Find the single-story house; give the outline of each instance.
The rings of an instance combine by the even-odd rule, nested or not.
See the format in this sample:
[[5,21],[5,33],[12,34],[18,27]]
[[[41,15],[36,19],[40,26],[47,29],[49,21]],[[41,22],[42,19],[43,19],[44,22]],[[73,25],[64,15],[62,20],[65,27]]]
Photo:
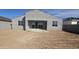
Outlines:
[[79,33],[79,18],[68,17],[70,18],[65,18],[63,22],[63,30],[66,31],[70,32]]
[[19,16],[14,19],[13,19],[12,23],[13,27],[13,29],[20,29],[25,30],[34,29],[38,29],[51,30],[62,30],[63,20],[61,18],[54,16],[51,15],[42,11],[43,10],[31,10],[29,11],[22,16]]
[[11,19],[9,19],[5,17],[0,16],[0,29],[12,29],[12,24]]

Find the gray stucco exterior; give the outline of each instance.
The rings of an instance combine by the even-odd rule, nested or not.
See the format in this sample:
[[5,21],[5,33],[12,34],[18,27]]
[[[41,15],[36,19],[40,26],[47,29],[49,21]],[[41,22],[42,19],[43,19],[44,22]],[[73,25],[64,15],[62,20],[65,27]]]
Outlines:
[[16,18],[12,20],[12,23],[13,29],[19,29],[23,30],[23,26],[18,26],[18,21],[22,21],[22,20],[24,16],[19,16],[21,17],[16,17]]
[[[31,21],[46,21],[47,23],[47,30],[62,30],[62,27],[63,23],[62,19],[48,14],[43,12],[39,10],[32,10],[30,11],[26,13],[25,14],[25,15],[18,17],[17,16],[14,20],[13,18],[12,25],[13,23],[13,29],[19,29],[23,30],[23,26],[19,26],[18,23],[18,21],[23,21],[24,16],[25,17],[25,21],[24,19],[25,23],[24,26],[25,24],[25,30],[31,29],[30,28],[28,24],[29,19]],[[52,26],[53,22],[52,24],[53,21],[57,21],[57,26]]]

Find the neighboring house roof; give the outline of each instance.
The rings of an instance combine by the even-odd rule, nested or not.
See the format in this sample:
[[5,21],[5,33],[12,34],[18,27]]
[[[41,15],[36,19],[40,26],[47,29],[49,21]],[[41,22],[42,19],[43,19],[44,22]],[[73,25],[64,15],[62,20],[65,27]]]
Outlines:
[[79,18],[70,17],[68,18],[64,18],[64,21],[79,21]]
[[1,16],[0,17],[0,21],[12,22],[11,21],[11,19]]

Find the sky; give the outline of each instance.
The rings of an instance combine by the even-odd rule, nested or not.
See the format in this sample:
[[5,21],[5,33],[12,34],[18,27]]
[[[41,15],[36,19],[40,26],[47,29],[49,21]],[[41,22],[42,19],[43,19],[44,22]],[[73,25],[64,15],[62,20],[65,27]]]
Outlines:
[[[56,16],[61,18],[72,17],[79,17],[79,9],[42,9],[40,10],[51,15]],[[18,16],[20,16],[24,15],[25,11],[26,13],[31,10],[29,9],[0,9],[0,16],[2,16],[12,19]]]

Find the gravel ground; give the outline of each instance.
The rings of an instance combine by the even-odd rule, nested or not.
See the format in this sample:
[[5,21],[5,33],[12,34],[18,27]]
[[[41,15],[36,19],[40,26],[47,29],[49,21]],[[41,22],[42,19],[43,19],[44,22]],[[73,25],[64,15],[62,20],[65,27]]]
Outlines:
[[76,49],[74,48],[79,48],[79,34],[75,34],[62,31],[56,31],[54,30],[46,32],[33,32],[18,30],[0,30],[0,48],[5,48],[10,49],[15,48],[13,49],[18,48],[16,49],[21,48],[21,49],[24,48],[22,49],[26,48],[31,49],[29,48],[36,49],[50,49],[55,48],[53,49],[57,48],[60,49],[60,48],[64,49],[62,48],[71,48],[69,49],[73,48]]

